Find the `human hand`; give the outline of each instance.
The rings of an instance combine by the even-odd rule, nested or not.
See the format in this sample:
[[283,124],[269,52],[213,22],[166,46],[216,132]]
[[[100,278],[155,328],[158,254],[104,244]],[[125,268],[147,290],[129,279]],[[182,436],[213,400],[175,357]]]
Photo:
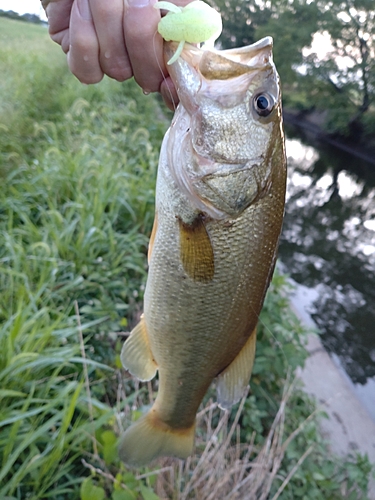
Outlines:
[[[168,76],[168,71],[163,58],[163,41],[156,29],[161,17],[160,11],[152,6],[156,0],[112,0],[108,3],[101,0],[42,0],[48,19],[50,36],[56,43],[60,44],[67,57],[70,70],[82,83],[90,84],[99,82],[105,74],[119,81],[127,80],[133,76],[145,93],[160,92],[168,107],[172,109],[178,101],[177,93],[171,80]],[[192,0],[173,0],[176,5],[184,6]]]

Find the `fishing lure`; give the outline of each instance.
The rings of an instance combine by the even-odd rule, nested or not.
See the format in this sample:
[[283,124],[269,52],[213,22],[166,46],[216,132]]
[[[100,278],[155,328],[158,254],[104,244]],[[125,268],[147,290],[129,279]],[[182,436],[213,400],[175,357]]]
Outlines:
[[180,7],[168,1],[159,1],[153,6],[158,9],[163,9],[168,11],[167,15],[160,20],[158,27],[158,31],[164,40],[179,42],[179,45],[173,57],[168,61],[168,65],[173,64],[179,57],[183,49],[185,42],[192,43],[199,43],[206,42],[206,45],[213,46],[215,40],[220,36],[222,29],[222,21],[220,13],[204,2],[200,0],[196,0],[184,7]]

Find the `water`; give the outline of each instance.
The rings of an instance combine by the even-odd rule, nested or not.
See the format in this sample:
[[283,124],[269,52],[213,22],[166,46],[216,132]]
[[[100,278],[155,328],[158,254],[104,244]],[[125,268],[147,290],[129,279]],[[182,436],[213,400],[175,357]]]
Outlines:
[[303,287],[304,294],[310,298],[309,312],[320,330],[323,344],[354,384],[358,397],[362,399],[375,420],[375,165],[324,144],[308,145],[306,138],[292,138],[290,131],[287,143],[288,169],[288,183],[286,213],[279,254],[281,260],[290,276]]

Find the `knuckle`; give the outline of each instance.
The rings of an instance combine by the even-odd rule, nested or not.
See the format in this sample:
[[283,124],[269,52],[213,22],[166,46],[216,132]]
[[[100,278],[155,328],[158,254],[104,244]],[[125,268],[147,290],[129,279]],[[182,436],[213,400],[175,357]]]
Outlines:
[[161,83],[157,80],[152,80],[149,78],[147,78],[143,75],[139,76],[134,76],[134,78],[137,84],[142,88],[148,91],[149,92],[159,92],[160,84]]
[[104,74],[83,74],[76,72],[72,72],[77,79],[82,83],[87,85],[99,83],[103,78]]
[[76,35],[74,38],[74,43],[71,44],[71,49],[72,49],[78,54],[83,54],[83,56],[85,56],[90,57],[88,56],[94,53],[94,52],[97,53],[98,45],[96,40],[91,40],[90,38],[82,36]]
[[112,78],[120,82],[130,79],[133,75],[132,70],[129,68],[125,68],[113,67],[104,70],[105,74],[111,78]]
[[105,74],[114,79],[118,81],[124,81],[131,78],[133,75],[133,71],[130,63],[128,57],[124,56],[120,56],[108,58],[104,57],[101,54],[100,61],[101,67]]
[[69,68],[71,72],[81,83],[88,84],[92,84],[99,83],[102,79],[104,75],[98,66],[97,67],[93,66],[89,67],[82,63],[84,62],[68,56],[68,62]]

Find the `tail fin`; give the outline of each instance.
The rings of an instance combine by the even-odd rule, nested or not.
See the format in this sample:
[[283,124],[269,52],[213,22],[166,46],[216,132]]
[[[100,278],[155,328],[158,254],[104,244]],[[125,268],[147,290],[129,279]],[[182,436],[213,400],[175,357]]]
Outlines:
[[119,455],[122,461],[128,465],[133,466],[141,466],[147,464],[157,457],[162,456],[172,456],[185,459],[192,453],[194,444],[195,428],[195,424],[187,429],[174,429],[163,422],[155,415],[155,410],[151,409],[149,413],[142,417],[129,428],[120,439],[119,446]]

